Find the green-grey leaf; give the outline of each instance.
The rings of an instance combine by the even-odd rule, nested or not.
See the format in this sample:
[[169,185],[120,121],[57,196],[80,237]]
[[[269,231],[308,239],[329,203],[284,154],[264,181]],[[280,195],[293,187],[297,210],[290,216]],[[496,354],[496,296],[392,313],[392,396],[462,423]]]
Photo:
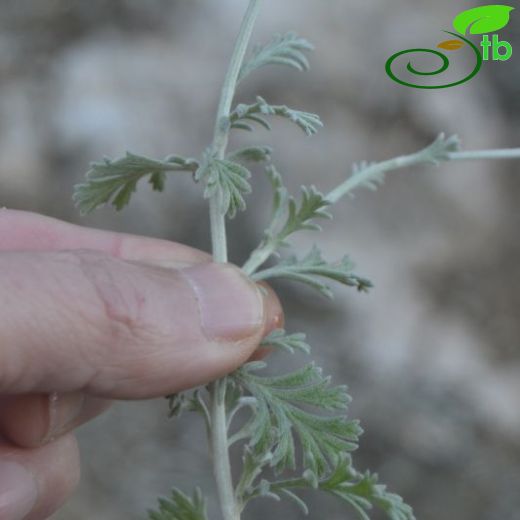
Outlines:
[[505,5],[486,5],[469,9],[458,14],[453,21],[453,25],[456,31],[464,35],[469,31],[470,34],[482,34],[494,32],[500,30],[508,24],[510,17],[510,12],[515,8]]
[[332,216],[328,210],[329,202],[325,199],[324,195],[311,185],[310,187],[305,186],[301,186],[301,190],[302,196],[299,208],[296,202],[292,197],[288,197],[288,209],[287,220],[283,228],[281,229],[280,234],[283,240],[296,231],[305,230],[310,230],[321,231],[320,226],[313,221],[319,218],[332,220]]
[[256,69],[262,66],[279,64],[284,65],[303,71],[309,69],[309,63],[307,58],[304,53],[313,50],[313,45],[303,38],[298,37],[295,33],[291,32],[284,35],[276,35],[270,42],[263,46],[258,45],[254,47],[252,54],[243,64],[239,74],[239,81]]
[[306,513],[307,508],[301,498],[290,489],[318,489],[335,496],[353,508],[359,520],[370,520],[369,513],[376,507],[383,511],[389,520],[416,520],[412,508],[403,501],[401,497],[386,490],[386,486],[378,483],[378,475],[367,472],[361,473],[352,466],[352,458],[348,452],[340,452],[337,456],[334,466],[326,475],[319,476],[311,469],[305,470],[300,478],[288,478],[278,481],[268,481],[264,479],[258,484],[247,489],[246,499],[267,496],[292,498]]
[[155,160],[127,152],[125,157],[115,160],[105,159],[101,162],[91,163],[84,183],[76,185],[74,190],[73,199],[83,215],[89,213],[99,206],[111,202],[117,210],[121,210],[129,201],[138,183],[143,177],[150,176],[150,182],[154,190],[162,191],[164,189],[165,173],[175,171],[185,171],[194,172],[199,164],[192,159],[186,159],[176,156],[171,156],[162,161]]
[[301,509],[304,515],[308,515],[309,514],[309,510],[306,504],[299,496],[287,489],[283,489],[279,492],[284,495],[288,498],[295,502],[297,506]]
[[206,505],[201,493],[198,487],[191,498],[179,490],[174,488],[169,499],[159,499],[159,509],[156,511],[149,511],[148,516],[149,520],[207,520]]
[[306,341],[306,335],[303,333],[298,333],[288,334],[282,329],[275,329],[261,341],[261,346],[275,347],[293,353],[298,350],[308,354],[310,353],[310,347]]
[[251,186],[248,180],[252,174],[243,166],[233,161],[213,158],[206,154],[203,165],[196,172],[195,177],[197,181],[204,179],[206,183],[204,194],[204,198],[209,198],[216,194],[218,199],[219,207],[222,214],[226,214],[232,219],[238,210],[244,211],[246,207],[244,195],[251,192]]
[[287,240],[293,233],[304,230],[312,230],[317,231],[322,230],[317,223],[317,219],[329,219],[333,218],[328,209],[330,202],[313,186],[301,186],[302,197],[299,205],[293,197],[289,195],[284,185],[280,174],[272,164],[265,169],[273,190],[273,201],[271,221],[264,233],[264,238],[257,248],[253,251],[243,267],[247,274],[252,275],[258,268],[262,264],[281,247],[289,245]]
[[[357,445],[357,440],[362,431],[356,421],[346,420],[345,411],[350,400],[345,386],[330,387],[330,378],[323,377],[320,369],[311,364],[299,370],[282,376],[262,377],[251,373],[262,365],[250,363],[233,374],[236,379],[256,400],[254,415],[244,428],[250,433],[249,449],[259,456],[270,452],[269,464],[278,472],[288,468],[294,469],[296,464],[294,437],[298,438],[302,446],[302,462],[318,475],[322,475],[336,460],[338,453],[355,449]],[[323,415],[324,411],[336,412],[335,415]],[[303,408],[313,407],[317,411],[311,411]]]
[[365,292],[369,290],[372,286],[371,282],[364,278],[358,276],[353,273],[353,265],[349,258],[345,256],[341,261],[332,264],[328,263],[322,258],[320,251],[315,245],[303,259],[299,260],[294,256],[280,262],[274,266],[258,272],[251,276],[255,281],[277,278],[285,278],[303,283],[317,290],[327,297],[332,298],[333,294],[329,286],[320,279],[323,278],[335,281],[348,286],[355,287],[358,291]]
[[311,113],[292,109],[284,105],[270,105],[266,100],[257,95],[256,103],[250,105],[244,104],[240,104],[234,109],[230,115],[230,122],[232,128],[244,129],[249,131],[253,129],[250,124],[243,121],[245,120],[255,122],[263,126],[270,130],[270,126],[262,116],[273,115],[285,118],[289,120],[295,124],[309,136],[316,134],[319,129],[324,126],[318,115]]
[[254,146],[240,149],[229,154],[227,159],[233,161],[237,161],[260,162],[269,161],[272,153],[272,148],[268,146]]
[[384,511],[390,520],[415,520],[412,508],[404,502],[401,497],[386,490],[386,486],[379,484],[377,475],[367,472],[361,473],[353,468],[351,458],[348,454],[344,453],[339,456],[336,467],[328,477],[320,481],[318,487],[322,490],[332,494],[351,505],[356,511],[361,520],[370,520],[366,512],[371,510],[374,505]]

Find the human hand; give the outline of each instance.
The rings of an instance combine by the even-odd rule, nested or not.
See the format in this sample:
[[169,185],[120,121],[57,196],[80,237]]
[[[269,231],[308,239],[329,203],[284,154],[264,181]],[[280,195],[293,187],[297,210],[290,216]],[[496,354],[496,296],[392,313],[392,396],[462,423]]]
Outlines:
[[162,396],[209,382],[237,368],[253,354],[263,336],[280,325],[283,319],[280,303],[272,290],[263,293],[234,266],[213,264],[207,254],[179,244],[159,240],[84,228],[32,213],[0,209],[0,519],[5,520],[41,520],[54,512],[74,489],[79,479],[79,455],[73,430],[106,410],[112,399],[142,399]]

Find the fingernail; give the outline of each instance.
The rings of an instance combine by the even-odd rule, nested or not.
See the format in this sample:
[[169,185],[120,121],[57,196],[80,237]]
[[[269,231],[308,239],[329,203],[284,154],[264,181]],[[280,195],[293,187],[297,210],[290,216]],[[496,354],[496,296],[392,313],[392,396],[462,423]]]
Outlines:
[[8,520],[22,520],[29,514],[37,500],[38,492],[36,482],[33,476],[21,465],[15,462],[5,460],[0,462],[0,518]]
[[265,323],[264,330],[264,337],[276,329],[284,329],[285,320],[282,305],[275,292],[270,286],[263,282],[259,282],[264,292]]
[[238,341],[249,337],[255,334],[264,322],[264,304],[262,295],[256,285],[251,281],[237,268],[227,264],[207,263],[189,267],[180,271],[191,286],[197,298],[203,331],[207,338],[214,340]]
[[83,408],[85,398],[85,394],[79,392],[64,394],[53,392],[48,396],[48,407],[49,419],[47,432],[42,441],[42,445],[51,442],[58,436],[66,432],[79,416]]

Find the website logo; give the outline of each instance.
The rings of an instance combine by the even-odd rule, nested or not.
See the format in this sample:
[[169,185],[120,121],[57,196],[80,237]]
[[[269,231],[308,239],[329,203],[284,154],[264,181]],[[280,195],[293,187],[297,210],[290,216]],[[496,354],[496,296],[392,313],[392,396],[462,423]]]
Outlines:
[[[484,61],[506,61],[511,58],[513,51],[512,46],[509,42],[501,40],[497,34],[492,34],[491,38],[489,33],[495,33],[506,26],[509,21],[511,11],[515,8],[505,5],[488,5],[470,9],[460,13],[453,19],[453,26],[456,32],[448,31],[442,31],[456,38],[442,41],[437,45],[437,49],[418,48],[403,50],[392,55],[386,62],[386,72],[392,80],[404,86],[421,89],[437,89],[453,87],[464,83],[470,80],[478,74]],[[433,71],[418,70],[409,60],[405,68],[409,74],[425,78],[441,74],[447,70],[451,63],[445,52],[453,52],[463,48],[469,48],[474,55],[475,63],[473,70],[462,79],[439,85],[422,85],[398,78],[394,70],[394,65],[397,59],[404,55],[415,53],[424,53],[435,56],[441,60],[441,65]],[[474,43],[468,35],[482,35],[480,42]]]

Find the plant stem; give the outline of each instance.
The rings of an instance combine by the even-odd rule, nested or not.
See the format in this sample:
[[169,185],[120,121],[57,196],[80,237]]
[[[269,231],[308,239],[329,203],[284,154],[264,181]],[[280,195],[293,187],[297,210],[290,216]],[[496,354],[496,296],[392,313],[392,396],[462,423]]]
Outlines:
[[242,268],[247,275],[250,276],[262,265],[268,260],[271,255],[275,252],[277,247],[277,243],[273,241],[264,244],[259,248],[253,252]]
[[[235,499],[228,448],[226,410],[225,405],[226,379],[224,378],[210,384],[211,406],[211,449],[213,456],[213,467],[221,509],[224,520],[240,520],[240,511]],[[224,82],[217,113],[212,148],[213,155],[218,159],[224,159],[229,136],[230,123],[229,118],[239,74],[260,6],[260,0],[250,0],[248,7],[244,16]],[[225,221],[225,215],[221,207],[221,201],[216,195],[210,199],[210,215],[213,258],[215,262],[227,263],[227,245]]]
[[[380,162],[366,165],[357,171],[325,196],[326,200],[333,204],[356,189],[371,182],[377,182],[386,172],[422,164],[437,164],[441,162],[464,160],[491,159],[491,160],[520,158],[520,148],[494,150],[450,151],[436,149],[435,145],[449,143],[449,139],[444,141],[443,133],[433,144],[417,152],[408,155],[404,155]],[[264,240],[253,252],[242,268],[251,277],[269,258],[279,248],[280,240],[272,239]]]
[[434,157],[429,153],[431,148],[427,148],[418,152],[408,155],[401,156],[385,161],[370,165],[357,172],[329,193],[325,198],[332,204],[336,202],[341,198],[355,189],[373,179],[376,179],[386,172],[420,164],[430,164],[433,162],[464,160],[491,159],[509,159],[520,158],[520,148],[512,149],[464,151],[447,152],[444,157]]
[[460,160],[493,159],[509,159],[520,158],[520,148],[516,148],[512,149],[507,149],[485,150],[469,151],[453,152],[449,153],[449,160]]
[[224,520],[240,520],[240,512],[236,502],[232,479],[228,448],[227,429],[227,422],[225,404],[226,380],[223,378],[212,383],[210,392],[211,396],[211,415],[212,419],[211,442],[211,448],[213,456],[213,469],[218,491],[220,506]]

